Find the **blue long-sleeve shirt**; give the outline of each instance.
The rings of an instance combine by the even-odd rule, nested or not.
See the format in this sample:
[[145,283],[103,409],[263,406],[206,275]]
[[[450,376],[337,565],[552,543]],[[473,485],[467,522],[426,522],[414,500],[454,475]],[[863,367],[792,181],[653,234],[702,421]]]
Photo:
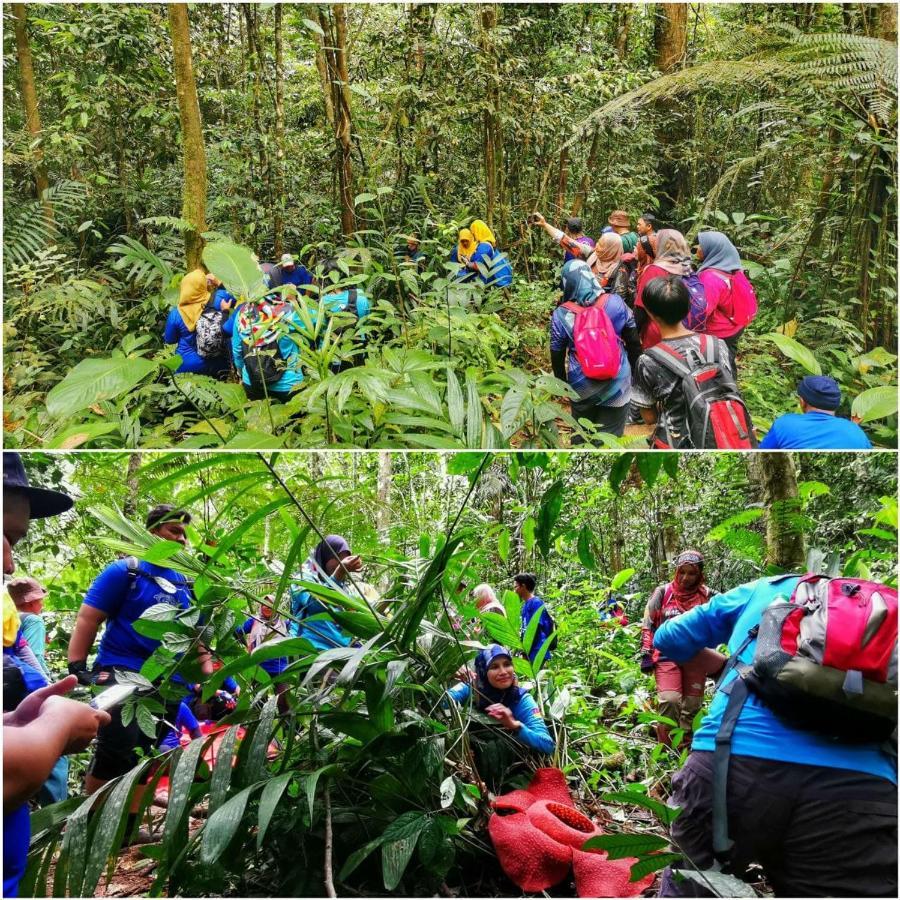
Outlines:
[[759,445],[759,449],[871,449],[871,443],[862,428],[854,422],[821,411],[812,411],[805,413],[787,413],[775,419],[769,432],[764,436]]
[[[459,281],[469,281],[474,279],[477,275],[484,284],[491,287],[503,287],[512,284],[513,272],[507,257],[498,251],[488,242],[480,242],[469,259],[470,263],[479,263],[489,271],[487,276],[480,270],[473,270],[464,266],[457,272],[455,279]],[[450,255],[450,262],[459,262],[458,247],[454,247]]]
[[[214,376],[228,370],[229,364],[226,350],[222,357],[204,358],[198,353],[196,330],[192,331],[188,329],[177,307],[170,310],[165,326],[164,342],[168,344],[177,344],[176,351],[182,358],[182,363],[176,371],[180,373],[196,373]],[[233,299],[227,291],[220,289],[214,295],[213,304],[216,310],[221,310],[222,300]],[[230,316],[222,325],[225,336],[224,344],[226,348],[234,327],[234,316]]]
[[[285,364],[285,370],[278,380],[267,385],[267,390],[278,393],[289,393],[304,380],[299,348],[291,334],[302,340],[305,332],[302,320],[293,310],[289,315],[287,333],[281,335],[278,340],[279,349]],[[249,386],[251,382],[244,363],[245,345],[239,327],[234,327],[231,346],[234,364],[241,377],[243,383]],[[232,318],[237,319],[238,311],[236,310]]]
[[[759,698],[750,692],[740,714],[733,735],[732,752],[737,755],[857,771],[897,781],[896,767],[886,752],[876,743],[852,744],[794,727],[779,717]],[[780,576],[757,580],[713,597],[709,602],[663,623],[655,633],[654,646],[675,662],[687,661],[704,648],[727,642],[730,653],[734,653],[747,637],[749,630],[760,622],[763,610],[779,596],[790,597],[798,581],[799,576]],[[710,708],[692,742],[693,750],[713,751],[728,698],[720,689],[713,698]],[[741,655],[740,662],[750,664],[757,644],[753,640]],[[726,680],[736,678],[738,673],[732,669]]]
[[632,380],[631,369],[624,344],[621,339],[623,330],[628,327],[635,328],[634,316],[623,299],[617,294],[606,294],[599,302],[605,302],[605,310],[620,340],[620,367],[615,377],[608,380],[595,380],[585,376],[575,352],[574,331],[575,313],[561,304],[553,311],[550,323],[550,351],[567,351],[567,381],[578,394],[581,400],[592,400],[596,405],[616,407],[623,406],[630,401]]
[[[514,718],[521,723],[521,727],[512,733],[521,743],[541,753],[552,754],[555,749],[555,742],[548,729],[546,724],[534,699],[528,693],[522,693],[519,700],[509,708]],[[468,701],[471,694],[471,686],[463,682],[446,691],[450,698],[459,705],[463,705]]]
[[[533,664],[543,644],[554,630],[553,621],[546,609],[543,599],[535,595],[524,603],[521,610],[521,624],[520,635],[523,639],[533,616],[539,612],[540,620],[530,648],[526,648],[529,659]],[[549,649],[544,658],[545,663],[550,661],[552,654]]]

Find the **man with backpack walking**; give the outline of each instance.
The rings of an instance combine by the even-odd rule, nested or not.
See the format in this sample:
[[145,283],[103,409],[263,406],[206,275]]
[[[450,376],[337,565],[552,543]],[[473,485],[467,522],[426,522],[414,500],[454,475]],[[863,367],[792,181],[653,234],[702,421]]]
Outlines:
[[[537,616],[538,622],[533,638],[529,646],[525,648],[529,660],[533,664],[544,643],[556,629],[555,623],[546,607],[544,600],[534,593],[536,585],[536,576],[531,573],[519,573],[514,578],[514,591],[523,603],[521,610],[521,637],[525,636],[533,619]],[[553,652],[559,641],[554,637],[549,646],[544,659],[544,663],[549,662]]]
[[662,339],[643,353],[638,361],[634,397],[646,424],[656,424],[650,445],[659,449],[749,449],[757,446],[749,413],[734,381],[726,344],[718,338],[689,331],[682,322],[689,310],[690,296],[680,276],[670,275],[651,280],[643,290],[643,306]]
[[[550,324],[550,347],[551,363],[555,377],[568,383],[578,394],[578,399],[572,401],[572,414],[575,419],[587,419],[602,432],[619,436],[623,434],[630,406],[632,377],[629,356],[635,359],[640,352],[638,336],[632,313],[618,294],[604,292],[598,280],[586,263],[580,260],[573,260],[564,264],[561,279],[562,301],[552,314]],[[582,441],[580,435],[573,435],[573,445]]]
[[[703,648],[727,642],[731,657],[683,768],[674,777],[670,804],[682,810],[672,826],[673,845],[686,857],[682,869],[721,870],[745,878],[752,863],[760,865],[776,896],[897,897],[897,591],[873,582],[812,576],[783,575],[742,585],[660,625],[653,645],[672,660],[687,660]],[[681,879],[668,869],[663,877],[660,896],[716,896],[697,875]]]

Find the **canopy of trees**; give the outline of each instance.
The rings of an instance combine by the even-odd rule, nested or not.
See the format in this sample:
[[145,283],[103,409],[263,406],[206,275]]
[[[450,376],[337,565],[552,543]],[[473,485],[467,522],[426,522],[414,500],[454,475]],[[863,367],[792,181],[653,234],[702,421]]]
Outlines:
[[[558,251],[525,224],[535,208],[558,220],[576,212],[595,236],[616,207],[636,217],[648,206],[686,233],[716,226],[735,240],[758,291],[762,310],[742,344],[741,388],[760,429],[792,406],[797,376],[820,370],[835,376],[877,444],[896,446],[896,7],[892,4],[622,4],[387,4],[9,5],[4,40],[5,425],[10,442],[25,446],[303,446],[459,447],[565,445],[576,426],[564,411],[568,388],[548,376],[547,321],[553,302]],[[347,351],[341,340],[320,342],[304,362],[308,378],[287,409],[246,402],[236,386],[199,376],[170,377],[161,329],[186,263],[195,264],[203,241],[225,238],[253,249],[263,261],[289,250],[311,263],[341,252],[348,282],[365,288],[375,301],[365,365],[332,378],[326,361]],[[460,225],[485,218],[512,259],[517,279],[505,295],[448,292],[447,258]],[[422,234],[425,271],[398,266],[393,252],[412,229]]]
[[[129,851],[126,873],[119,848],[131,791],[148,760],[87,804],[81,796],[34,813],[31,865],[21,895],[92,896],[111,856],[116,879],[128,893],[245,896],[400,895],[515,896],[519,893],[500,873],[484,828],[489,799],[483,779],[498,775],[518,785],[534,764],[480,720],[441,712],[441,695],[476,642],[496,640],[518,648],[518,599],[508,590],[515,572],[533,570],[555,619],[560,644],[549,666],[515,661],[557,739],[553,764],[565,768],[583,807],[644,843],[647,872],[659,868],[670,776],[686,750],[656,745],[651,683],[637,668],[640,614],[649,591],[669,577],[672,555],[688,545],[706,552],[709,583],[717,589],[838,555],[843,572],[896,583],[897,471],[892,455],[783,454],[755,468],[741,454],[389,454],[318,455],[32,454],[28,463],[35,481],[68,489],[77,497],[76,509],[59,520],[38,520],[18,550],[18,570],[43,579],[50,589],[47,611],[51,666],[61,668],[76,609],[91,579],[118,553],[148,555],[193,577],[204,638],[224,665],[208,688],[232,672],[243,688],[216,765],[203,763],[198,742],[169,756],[159,774],[170,778],[168,810],[154,810],[156,844]],[[277,715],[268,676],[233,635],[235,624],[258,612],[260,598],[273,592],[279,610],[289,610],[287,586],[308,551],[323,533],[342,533],[366,564],[359,576],[364,602],[345,599],[339,619],[362,646],[316,653],[301,639],[290,640],[290,713]],[[194,674],[198,616],[148,615],[140,627],[163,642],[143,672]],[[160,501],[184,505],[194,513],[187,552],[150,537],[138,523]],[[481,580],[494,585],[511,620],[475,610],[468,591]],[[600,623],[600,612],[613,592],[623,600],[632,624]],[[161,707],[153,697],[138,701],[134,714],[151,730]],[[85,760],[74,759],[71,778],[77,792]]]

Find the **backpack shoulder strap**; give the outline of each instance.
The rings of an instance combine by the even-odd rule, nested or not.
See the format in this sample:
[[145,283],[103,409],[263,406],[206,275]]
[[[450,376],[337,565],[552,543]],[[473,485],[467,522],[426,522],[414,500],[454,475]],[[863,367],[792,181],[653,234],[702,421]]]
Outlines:
[[358,310],[357,306],[358,294],[357,288],[353,287],[348,290],[348,300],[347,311],[358,317]]
[[692,370],[683,356],[668,344],[663,341],[644,351],[644,353],[671,371],[683,378],[689,376]]
[[136,556],[127,556],[126,561],[127,571],[130,579],[132,580],[136,579],[139,575],[143,574],[140,568],[139,561]]
[[583,312],[587,308],[581,306],[573,301],[567,301],[561,304],[561,306],[566,309],[577,315]]

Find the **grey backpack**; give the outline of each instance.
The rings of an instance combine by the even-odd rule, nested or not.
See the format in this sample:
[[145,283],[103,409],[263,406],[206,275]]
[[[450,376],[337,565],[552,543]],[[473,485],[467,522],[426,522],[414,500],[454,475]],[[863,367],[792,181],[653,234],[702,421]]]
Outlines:
[[221,357],[225,355],[225,333],[223,329],[224,322],[227,318],[227,313],[217,310],[211,302],[206,307],[198,320],[196,327],[196,342],[198,354],[205,359]]

